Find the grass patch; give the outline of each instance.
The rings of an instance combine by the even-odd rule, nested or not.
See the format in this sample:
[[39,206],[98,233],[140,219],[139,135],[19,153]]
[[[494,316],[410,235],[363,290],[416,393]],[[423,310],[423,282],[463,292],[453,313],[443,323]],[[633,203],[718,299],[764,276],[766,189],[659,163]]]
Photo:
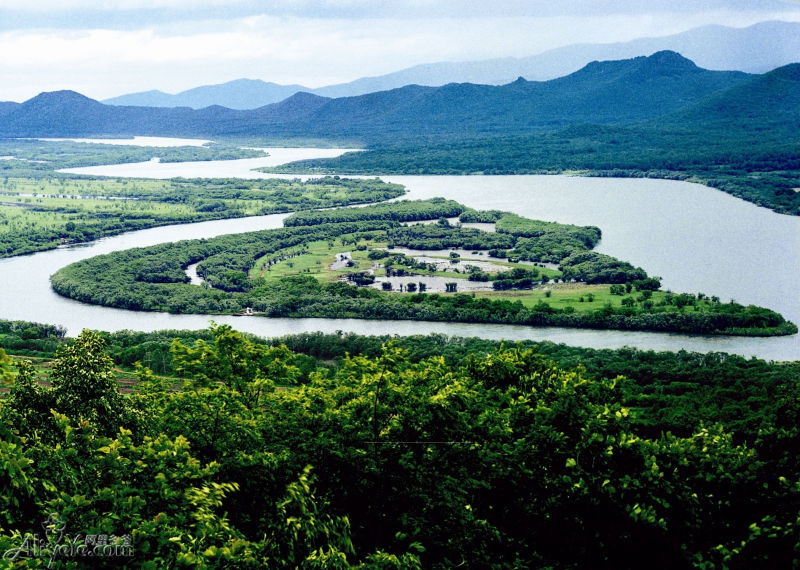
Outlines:
[[[287,251],[288,258],[268,266],[269,260],[274,258],[275,254],[270,254],[258,259],[250,273],[251,279],[262,278],[267,282],[276,281],[285,277],[303,275],[310,275],[325,283],[336,281],[343,275],[364,271],[372,268],[376,262],[368,258],[369,248],[385,247],[385,242],[360,242],[367,245],[368,249],[359,251],[350,244],[344,246],[339,239],[332,241],[316,241],[310,242],[305,250],[295,249]],[[354,266],[331,269],[331,265],[337,261],[337,255],[348,252]]]

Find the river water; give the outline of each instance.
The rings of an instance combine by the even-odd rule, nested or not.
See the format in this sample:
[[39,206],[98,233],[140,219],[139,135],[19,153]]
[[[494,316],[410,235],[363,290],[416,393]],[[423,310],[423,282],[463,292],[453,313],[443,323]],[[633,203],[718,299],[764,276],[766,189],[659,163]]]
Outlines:
[[[631,262],[663,278],[663,287],[674,291],[697,292],[769,307],[800,324],[800,295],[796,294],[800,275],[800,219],[771,212],[712,189],[691,183],[644,179],[616,179],[557,176],[387,176],[382,179],[406,185],[411,199],[439,196],[454,199],[473,208],[507,210],[532,218],[601,227],[604,236],[597,250]],[[64,265],[99,254],[158,243],[280,227],[284,214],[156,228],[109,238],[89,244],[0,261],[0,318],[19,319],[65,325],[72,336],[83,328],[144,330],[204,328],[212,320],[266,337],[313,331],[403,335],[436,333],[510,340],[544,340],[597,348],[635,347],[659,350],[723,351],[773,360],[800,360],[800,337],[745,338],[475,324],[343,319],[276,319],[134,312],[87,305],[56,296],[49,287],[49,275]],[[171,176],[260,178],[269,176],[249,169],[269,163],[342,153],[331,149],[269,149],[270,158],[163,164],[152,162],[79,169],[82,174],[162,178]]]

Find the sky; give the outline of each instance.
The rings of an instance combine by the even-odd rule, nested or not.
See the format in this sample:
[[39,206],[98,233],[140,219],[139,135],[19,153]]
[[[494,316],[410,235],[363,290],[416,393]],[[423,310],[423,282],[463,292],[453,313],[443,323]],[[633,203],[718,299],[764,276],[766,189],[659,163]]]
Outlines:
[[391,72],[422,63],[477,60],[511,56],[524,57],[574,43],[614,43],[645,37],[665,36],[710,24],[742,27],[769,20],[800,21],[800,0],[276,0],[0,0],[0,101],[23,101],[43,91],[71,89],[100,100],[122,94],[155,89],[173,93],[194,87],[245,78],[318,87]]

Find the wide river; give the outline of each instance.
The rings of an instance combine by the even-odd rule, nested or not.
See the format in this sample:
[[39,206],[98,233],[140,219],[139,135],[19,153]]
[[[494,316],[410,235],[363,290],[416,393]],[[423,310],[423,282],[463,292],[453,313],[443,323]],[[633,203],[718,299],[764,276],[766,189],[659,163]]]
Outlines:
[[[627,260],[663,278],[663,287],[676,291],[699,292],[771,308],[800,324],[800,218],[777,214],[701,185],[664,180],[588,178],[557,176],[386,176],[382,179],[406,185],[411,199],[439,196],[454,199],[474,208],[507,210],[532,218],[601,227],[604,237],[596,250]],[[544,340],[597,348],[635,347],[659,350],[723,351],[773,360],[800,360],[800,336],[769,338],[721,337],[498,325],[343,319],[277,319],[133,312],[87,305],[59,297],[49,288],[49,276],[63,265],[103,253],[171,241],[280,227],[284,214],[155,228],[108,238],[83,246],[71,247],[0,261],[0,318],[63,324],[72,336],[84,328],[118,331],[205,328],[211,320],[267,337],[310,331],[408,335],[433,333],[513,340]],[[261,178],[269,176],[250,169],[305,158],[339,154],[329,149],[269,149],[270,158],[166,164],[151,162],[77,169],[80,173],[121,177],[167,178],[172,176]]]

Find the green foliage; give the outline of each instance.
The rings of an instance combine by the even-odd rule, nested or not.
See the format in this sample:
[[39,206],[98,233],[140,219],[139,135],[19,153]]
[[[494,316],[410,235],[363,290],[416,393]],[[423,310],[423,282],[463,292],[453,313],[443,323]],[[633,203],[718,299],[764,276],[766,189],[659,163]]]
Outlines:
[[453,248],[461,248],[471,250],[486,250],[494,248],[508,248],[513,246],[514,242],[513,238],[496,233],[484,232],[474,228],[468,228],[445,226],[438,224],[430,224],[428,225],[415,225],[393,229],[388,232],[387,238],[391,245],[423,250],[437,250]]
[[579,226],[529,219],[505,212],[497,221],[496,228],[498,232],[510,234],[519,237],[536,238],[551,234],[569,235],[581,241],[586,248],[592,248],[598,243],[601,237],[601,230],[595,226]]
[[[210,386],[220,383],[231,389],[244,393],[255,387],[269,390],[271,385],[295,385],[300,377],[300,370],[291,363],[293,355],[285,346],[270,347],[252,342],[228,325],[215,325],[210,328],[214,344],[208,344],[202,339],[196,340],[193,347],[186,346],[176,339],[171,346],[173,367],[177,374],[194,379],[196,384]],[[246,395],[253,401],[253,405],[258,405],[259,393]]]
[[52,355],[64,337],[66,331],[63,327],[22,321],[0,320],[0,346],[13,354],[33,356],[42,355]]
[[52,387],[51,392],[56,409],[67,417],[89,421],[105,433],[115,433],[121,425],[130,425],[125,403],[119,393],[112,369],[113,363],[104,351],[105,343],[99,335],[87,330],[80,334],[73,343],[60,347],[53,364],[51,378]]
[[3,349],[0,349],[0,382],[4,384],[8,384],[12,381],[14,377],[12,373],[10,368],[11,360],[8,356]]
[[[392,341],[349,335],[299,335],[275,344],[274,364],[289,370],[295,357],[284,345],[299,347],[324,359],[342,357],[330,371],[314,373],[299,389],[265,392],[255,405],[246,405],[261,373],[253,371],[266,346],[222,326],[197,334],[196,344],[176,343],[176,360],[196,377],[179,390],[153,384],[126,401],[145,422],[104,434],[94,419],[73,419],[53,411],[48,432],[18,420],[13,392],[0,408],[0,547],[13,548],[51,512],[59,513],[72,533],[131,535],[133,549],[124,557],[98,561],[136,567],[261,568],[452,568],[460,564],[481,567],[630,567],[631,559],[655,567],[791,567],[796,556],[796,510],[785,508],[800,498],[800,468],[795,451],[800,415],[797,368],[723,355],[660,354],[635,351],[597,351],[553,345],[501,347],[491,341],[416,337]],[[60,383],[81,386],[89,375],[101,378],[108,366],[95,335],[85,332],[56,368]],[[56,389],[35,387],[24,364],[17,378],[30,403]],[[701,397],[701,419],[690,420],[674,433],[666,410],[690,412]],[[746,405],[726,421],[726,407],[757,394],[770,406]],[[682,378],[695,387],[683,395],[673,390]],[[635,382],[617,376],[619,369],[632,373]],[[553,364],[542,351],[559,359],[566,367]],[[721,419],[735,431],[712,424]]]
[[[561,260],[559,267],[565,279],[572,279],[588,283],[616,283],[643,282],[648,277],[644,270],[633,266],[629,263],[621,261],[609,256],[595,252],[584,252],[574,254]],[[657,285],[656,290],[660,282],[658,279],[654,279]]]
[[85,331],[71,343],[59,346],[52,365],[50,377],[50,387],[40,387],[34,378],[33,368],[29,362],[21,362],[7,401],[8,413],[15,418],[15,423],[25,431],[38,432],[45,438],[52,437],[55,429],[52,419],[52,410],[76,422],[88,423],[101,434],[107,435],[115,433],[123,426],[135,428],[141,420],[120,394],[112,368],[114,363],[105,353],[105,343],[101,337],[92,331]]
[[466,209],[459,217],[459,221],[463,223],[492,223],[496,222],[508,213],[497,210],[478,211],[473,209]]
[[343,209],[294,213],[286,219],[284,223],[286,227],[299,226],[307,226],[330,223],[353,222],[371,220],[388,220],[402,222],[436,219],[442,217],[456,217],[464,211],[464,206],[454,201],[440,198],[434,198],[429,200],[410,201],[406,200],[352,209]]

